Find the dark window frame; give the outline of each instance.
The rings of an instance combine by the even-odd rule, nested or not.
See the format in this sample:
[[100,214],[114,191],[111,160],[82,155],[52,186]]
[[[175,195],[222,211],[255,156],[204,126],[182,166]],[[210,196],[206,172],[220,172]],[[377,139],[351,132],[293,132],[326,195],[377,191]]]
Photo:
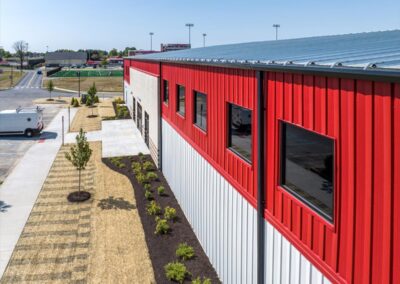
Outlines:
[[[185,117],[186,113],[186,90],[185,86],[177,84],[176,87],[176,111],[180,116]],[[181,93],[180,92],[180,88],[183,88],[183,96],[184,100],[183,111],[180,110],[180,97]]]
[[227,149],[233,153],[241,159],[250,165],[254,164],[253,163],[253,156],[254,154],[253,147],[250,155],[250,159],[246,157],[242,154],[232,147],[232,137],[231,128],[232,106],[234,105],[243,109],[247,110],[251,112],[251,145],[254,146],[253,143],[254,130],[253,123],[253,110],[250,109],[231,102],[227,102],[227,146],[226,144]]
[[[278,148],[278,186],[298,202],[304,206],[315,216],[316,216],[326,223],[330,228],[334,228],[337,217],[338,212],[336,207],[338,202],[337,197],[337,187],[336,164],[337,160],[336,153],[336,138],[323,134],[317,132],[306,128],[300,125],[295,124],[284,120],[278,120],[279,133],[278,142],[279,147]],[[332,216],[323,211],[310,201],[309,201],[294,190],[288,186],[284,184],[284,177],[285,169],[284,165],[283,160],[286,156],[286,142],[284,138],[284,124],[288,124],[303,130],[322,137],[331,140],[332,144],[332,153],[333,157],[332,166],[332,191],[333,189],[332,198]]]
[[133,95],[132,97],[133,98],[133,102],[132,106],[133,104],[132,115],[133,120],[136,124],[136,102],[137,104],[136,99]]
[[[207,94],[199,91],[193,91],[193,125],[205,133],[207,133],[208,119],[208,98]],[[206,107],[205,116],[205,127],[198,123],[197,120],[197,95],[199,94],[205,97],[205,103]]]
[[170,92],[169,87],[169,81],[164,79],[163,82],[163,103],[168,106],[169,104],[169,96]]

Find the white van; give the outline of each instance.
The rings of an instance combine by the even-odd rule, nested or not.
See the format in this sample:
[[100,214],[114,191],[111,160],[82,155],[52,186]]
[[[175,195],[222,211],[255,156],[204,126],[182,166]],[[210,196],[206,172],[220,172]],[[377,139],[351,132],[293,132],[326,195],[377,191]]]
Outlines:
[[15,110],[6,110],[0,111],[0,135],[9,135],[22,134],[28,137],[32,137],[32,136],[41,132],[44,127],[42,120],[43,116],[43,108],[36,107],[34,108],[22,108],[20,107]]

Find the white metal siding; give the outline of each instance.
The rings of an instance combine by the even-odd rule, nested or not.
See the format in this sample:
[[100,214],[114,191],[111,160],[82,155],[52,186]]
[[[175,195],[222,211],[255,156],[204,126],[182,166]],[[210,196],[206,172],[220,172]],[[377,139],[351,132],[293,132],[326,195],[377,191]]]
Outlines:
[[[162,127],[162,152],[163,172],[177,199],[199,240],[223,283],[257,283],[257,212],[199,153],[176,132],[167,122],[163,120]],[[265,221],[265,277],[266,283],[330,283],[327,279],[293,246],[269,223]]]

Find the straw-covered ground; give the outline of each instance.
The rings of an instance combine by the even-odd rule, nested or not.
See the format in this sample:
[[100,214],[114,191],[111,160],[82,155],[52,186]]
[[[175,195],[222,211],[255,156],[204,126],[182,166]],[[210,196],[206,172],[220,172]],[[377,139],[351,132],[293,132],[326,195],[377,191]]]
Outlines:
[[90,143],[93,150],[92,158],[82,176],[82,189],[88,191],[92,194],[92,198],[84,203],[71,203],[67,201],[67,194],[77,189],[78,175],[71,163],[65,159],[65,152],[69,150],[69,145],[63,146],[57,156],[16,246],[2,279],[1,283],[37,282],[42,283],[155,283],[154,274],[145,239],[143,228],[137,210],[132,186],[128,178],[110,169],[101,162],[101,142]]

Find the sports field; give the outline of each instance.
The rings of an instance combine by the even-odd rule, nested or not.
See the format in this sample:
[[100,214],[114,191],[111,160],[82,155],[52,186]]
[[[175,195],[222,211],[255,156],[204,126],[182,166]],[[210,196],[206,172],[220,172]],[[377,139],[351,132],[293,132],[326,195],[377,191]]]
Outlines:
[[[123,70],[80,70],[80,76],[83,77],[122,77],[123,75]],[[62,70],[50,76],[51,77],[58,77],[71,78],[78,77],[78,71],[72,70]]]

